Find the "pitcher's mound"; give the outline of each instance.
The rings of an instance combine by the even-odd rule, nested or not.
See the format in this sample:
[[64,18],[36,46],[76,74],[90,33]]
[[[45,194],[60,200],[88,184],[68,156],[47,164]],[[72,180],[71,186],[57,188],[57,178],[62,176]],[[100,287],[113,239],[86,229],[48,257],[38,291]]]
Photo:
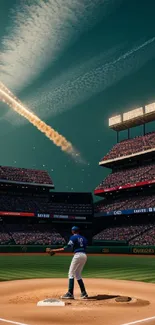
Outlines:
[[[132,305],[133,306],[144,306],[149,305],[149,301],[139,299],[137,290],[135,298],[131,298],[130,294],[132,293],[131,288],[126,288],[127,295],[122,295],[119,291],[117,286],[113,288],[115,281],[97,280],[91,280],[86,280],[87,286],[89,290],[89,297],[86,299],[81,299],[79,289],[76,285],[75,292],[75,300],[70,300],[64,301],[60,298],[65,291],[67,284],[67,280],[59,279],[45,279],[41,280],[35,279],[37,280],[28,280],[22,281],[16,282],[16,286],[12,292],[8,297],[8,303],[13,304],[34,304],[38,306],[59,306],[74,307],[100,308],[113,306],[120,307]],[[98,294],[95,294],[95,291],[98,291]]]
[[[98,325],[103,325],[103,318],[106,325],[115,325],[129,323],[139,319],[143,319],[154,313],[155,305],[155,284],[142,283],[127,281],[104,279],[84,279],[89,296],[89,298],[85,300],[80,300],[80,291],[77,283],[75,286],[75,300],[70,300],[64,301],[60,298],[66,291],[68,283],[68,279],[33,279],[31,280],[24,280],[5,282],[1,282],[0,289],[0,314],[1,318],[13,320],[14,323],[23,324],[23,322],[27,324],[41,325],[52,324],[60,325],[63,323],[69,325],[75,324],[76,325],[82,324],[89,325],[97,324]],[[38,302],[42,302],[46,305],[40,308],[37,306]],[[64,304],[65,308],[59,308]]]

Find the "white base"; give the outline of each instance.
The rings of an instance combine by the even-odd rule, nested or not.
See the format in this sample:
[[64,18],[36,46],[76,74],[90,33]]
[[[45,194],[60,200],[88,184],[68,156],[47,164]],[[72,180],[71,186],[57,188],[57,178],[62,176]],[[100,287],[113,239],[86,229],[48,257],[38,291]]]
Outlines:
[[65,306],[65,303],[63,301],[52,298],[49,298],[38,302],[37,305],[38,306],[45,306],[50,307],[54,306],[52,307],[59,306],[57,307],[61,306]]

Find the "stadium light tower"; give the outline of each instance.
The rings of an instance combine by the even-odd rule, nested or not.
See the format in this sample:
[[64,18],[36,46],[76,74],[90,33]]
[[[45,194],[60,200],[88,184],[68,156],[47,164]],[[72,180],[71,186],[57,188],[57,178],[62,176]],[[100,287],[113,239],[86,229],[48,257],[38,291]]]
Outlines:
[[138,126],[143,125],[143,135],[147,134],[146,133],[146,123],[153,121],[155,121],[155,102],[142,107],[140,107],[121,114],[114,116],[109,118],[109,127],[117,132],[117,142],[119,142],[119,132],[125,130],[129,131],[128,132],[128,140],[130,137],[130,128],[132,128]]

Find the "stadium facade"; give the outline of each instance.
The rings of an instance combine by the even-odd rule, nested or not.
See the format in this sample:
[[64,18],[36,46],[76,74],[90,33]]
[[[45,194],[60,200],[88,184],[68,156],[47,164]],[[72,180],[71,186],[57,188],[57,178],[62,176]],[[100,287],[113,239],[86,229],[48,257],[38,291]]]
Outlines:
[[[100,228],[116,227],[125,224],[132,224],[153,223],[155,215],[155,132],[146,133],[146,123],[155,120],[155,103],[116,116],[109,119],[109,127],[117,132],[117,142],[113,147],[101,160],[98,164],[103,168],[109,168],[112,172],[94,189],[94,194],[102,198],[101,200],[94,204],[96,232]],[[143,125],[143,134],[134,138],[130,138],[130,129],[139,125]],[[122,130],[127,130],[127,139],[119,142],[119,135]],[[104,239],[107,236],[99,236]]]

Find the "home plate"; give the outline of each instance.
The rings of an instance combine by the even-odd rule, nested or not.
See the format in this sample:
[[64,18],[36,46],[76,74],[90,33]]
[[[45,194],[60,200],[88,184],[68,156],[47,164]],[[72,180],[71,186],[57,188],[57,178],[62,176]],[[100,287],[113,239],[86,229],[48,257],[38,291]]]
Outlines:
[[37,305],[38,306],[45,306],[50,307],[54,306],[52,307],[59,306],[65,306],[65,303],[62,301],[57,299],[49,298],[50,299],[46,299],[38,302]]

